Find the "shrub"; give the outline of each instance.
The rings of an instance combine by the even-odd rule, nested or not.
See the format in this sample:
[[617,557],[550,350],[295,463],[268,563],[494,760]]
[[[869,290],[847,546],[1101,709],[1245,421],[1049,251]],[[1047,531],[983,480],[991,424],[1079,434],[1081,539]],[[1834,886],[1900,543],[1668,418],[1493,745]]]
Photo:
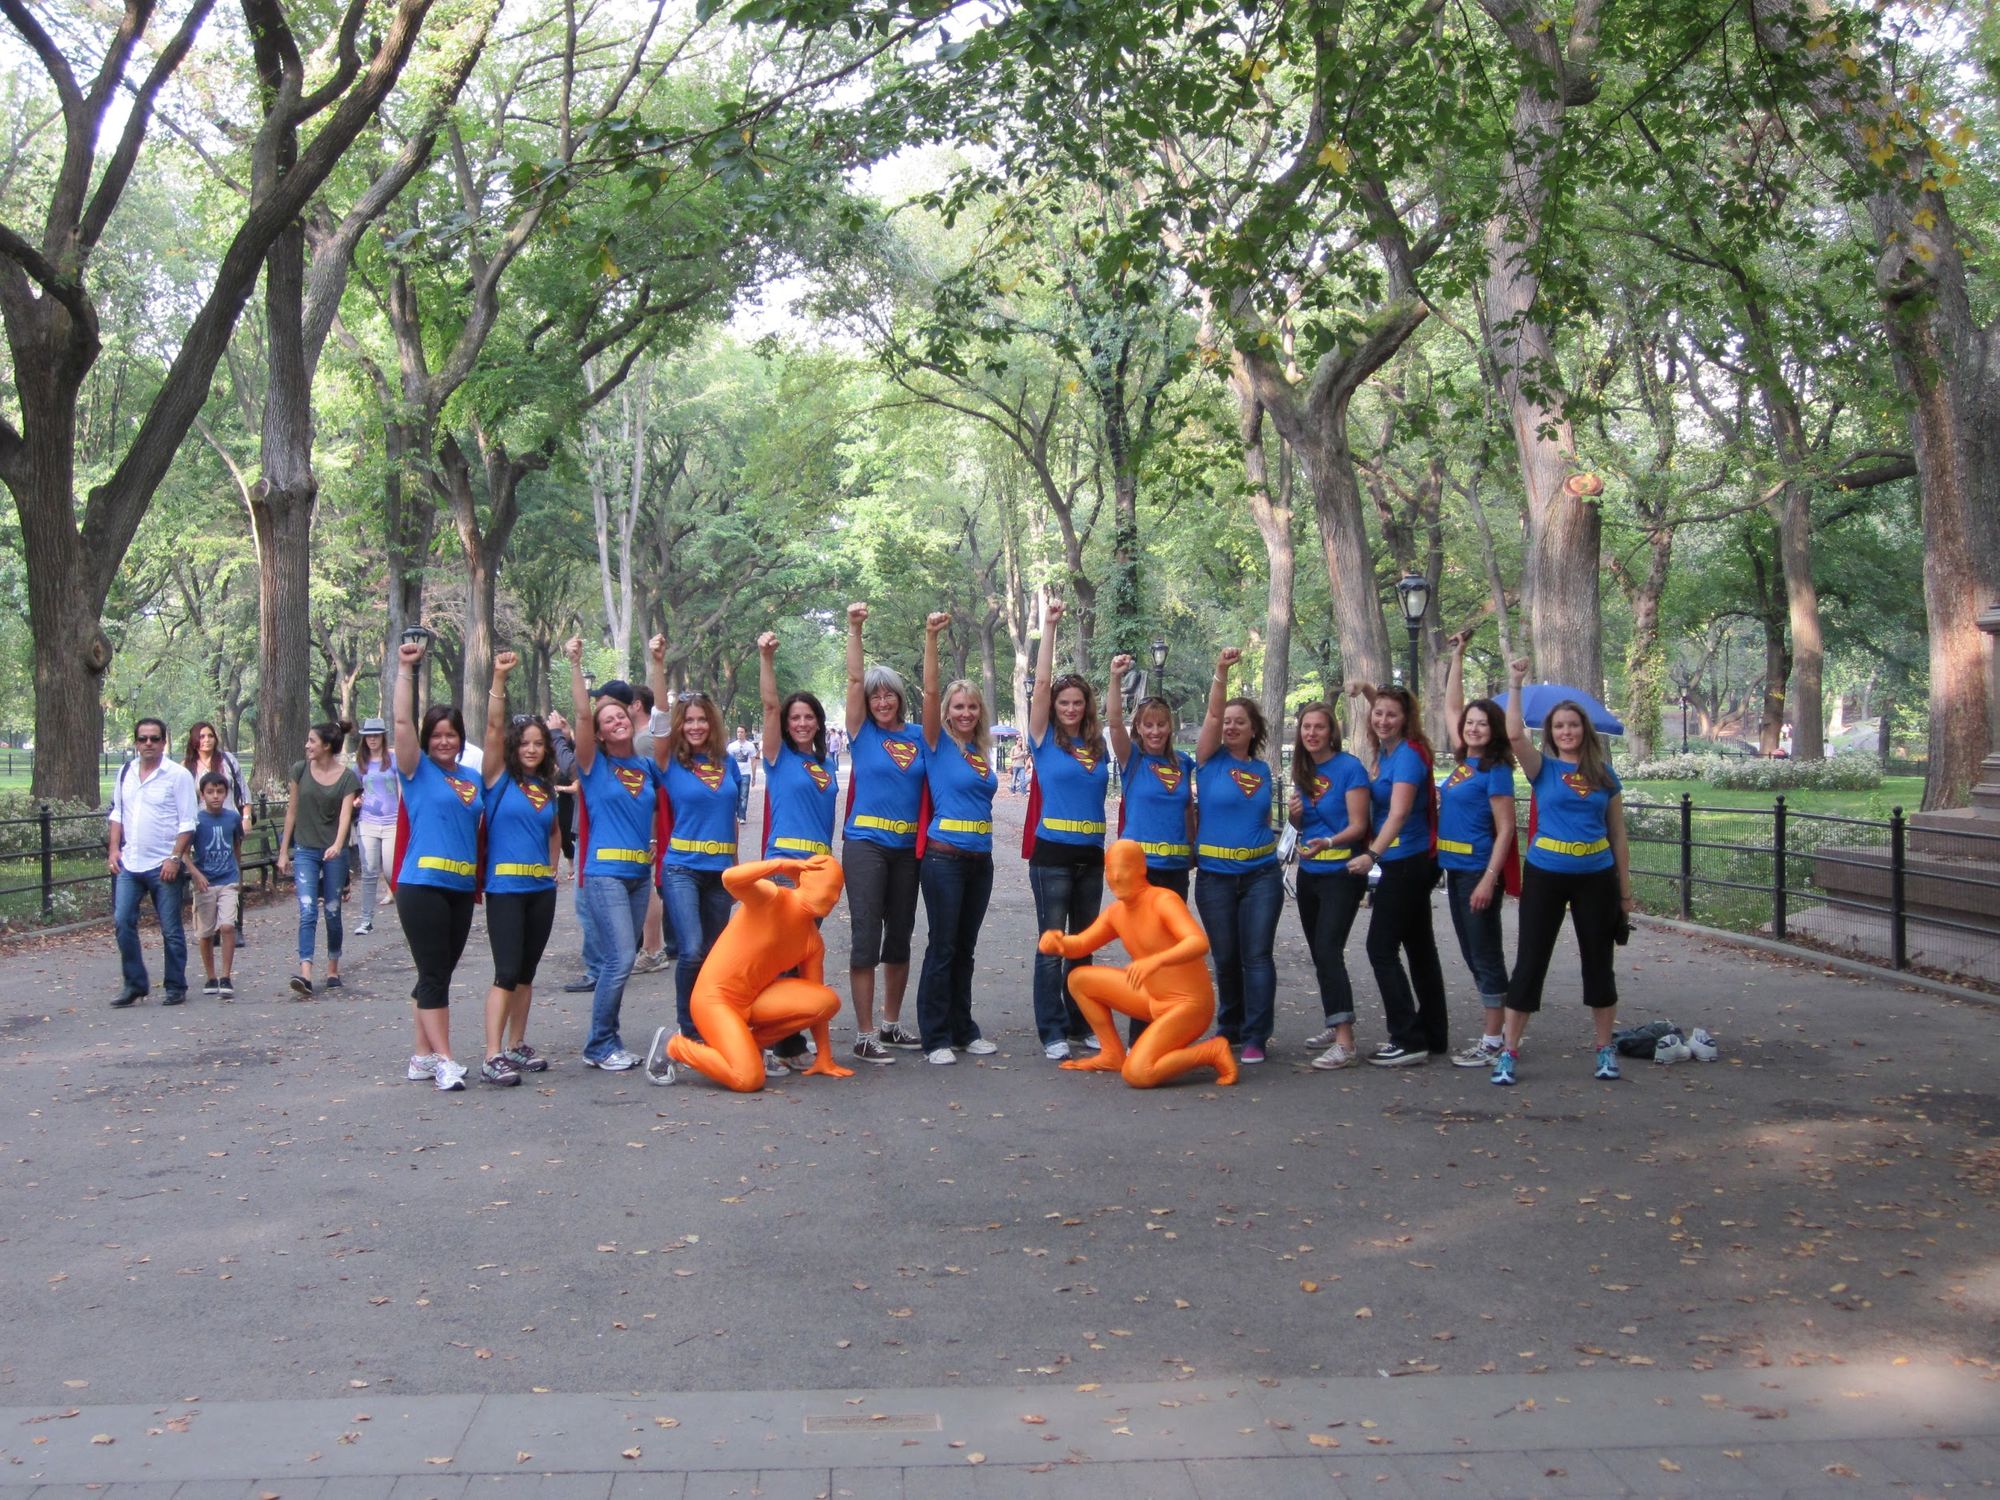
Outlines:
[[1819,761],[1779,760],[1756,760],[1724,764],[1708,779],[1719,789],[1781,792],[1791,790],[1848,791],[1874,789],[1881,785],[1882,775],[1878,759],[1873,755],[1847,752]]
[[1712,781],[1726,763],[1721,756],[1690,753],[1670,755],[1640,762],[1622,771],[1624,779],[1639,780]]
[[[39,852],[40,847],[39,812],[41,801],[25,791],[0,792],[0,856]],[[95,841],[102,845],[106,833],[104,808],[93,808],[82,802],[56,800],[49,803],[52,814],[52,842],[58,848]]]

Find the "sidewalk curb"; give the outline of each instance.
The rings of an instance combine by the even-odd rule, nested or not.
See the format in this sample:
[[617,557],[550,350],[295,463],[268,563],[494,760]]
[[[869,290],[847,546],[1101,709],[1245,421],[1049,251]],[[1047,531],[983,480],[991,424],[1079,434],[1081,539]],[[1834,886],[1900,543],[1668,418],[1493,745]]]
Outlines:
[[1921,989],[1947,998],[2000,1009],[2000,995],[1965,987],[1912,972],[1890,968],[1769,939],[1641,913],[1633,913],[1634,922],[1661,931],[1723,943],[1765,956],[1836,970],[1849,976],[1907,988]]

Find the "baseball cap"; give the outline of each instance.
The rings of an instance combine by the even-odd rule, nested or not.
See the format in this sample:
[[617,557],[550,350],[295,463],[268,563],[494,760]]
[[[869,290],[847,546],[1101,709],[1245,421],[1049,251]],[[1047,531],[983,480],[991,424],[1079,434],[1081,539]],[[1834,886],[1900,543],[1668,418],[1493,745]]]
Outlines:
[[595,698],[611,697],[629,707],[633,705],[635,697],[632,687],[623,679],[611,679],[593,688],[590,695]]

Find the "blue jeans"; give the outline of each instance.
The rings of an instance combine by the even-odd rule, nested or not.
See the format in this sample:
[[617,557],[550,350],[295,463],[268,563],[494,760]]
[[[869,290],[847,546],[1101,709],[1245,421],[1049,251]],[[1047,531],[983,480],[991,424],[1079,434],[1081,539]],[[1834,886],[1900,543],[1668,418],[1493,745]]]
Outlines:
[[574,890],[575,912],[581,929],[583,977],[595,985],[600,967],[600,952],[590,905],[585,898],[586,879],[577,879]]
[[185,886],[182,882],[162,880],[157,867],[144,873],[122,868],[116,876],[114,894],[114,923],[125,989],[141,996],[149,992],[150,984],[138,935],[139,910],[142,900],[150,896],[161,931],[164,954],[163,987],[169,995],[185,995],[186,944],[182,916]]
[[1273,1028],[1276,981],[1273,947],[1283,903],[1281,868],[1275,863],[1243,874],[1198,870],[1195,883],[1196,904],[1209,941],[1218,994],[1217,1033],[1233,1044],[1265,1046]]
[[927,1053],[947,1046],[963,1048],[982,1034],[971,1013],[971,992],[976,943],[991,897],[995,868],[990,855],[969,858],[942,854],[933,846],[919,866],[920,885],[928,918],[928,937],[917,997],[917,1017],[923,1048]]
[[709,949],[728,921],[734,901],[722,883],[722,871],[667,865],[662,868],[660,889],[665,918],[677,949],[676,974],[677,1019],[681,1033],[691,1038],[699,1035],[691,1020],[691,999],[697,977]]
[[737,805],[737,818],[740,823],[746,820],[751,788],[750,775],[746,772],[739,781]]
[[1493,900],[1484,911],[1473,910],[1470,899],[1483,874],[1479,871],[1446,871],[1449,907],[1461,954],[1473,976],[1483,1007],[1504,1008],[1509,978],[1504,948],[1501,921],[1502,894],[1496,887]]
[[590,1034],[584,1048],[585,1059],[594,1062],[623,1048],[619,1025],[624,990],[634,962],[646,915],[649,886],[643,874],[628,879],[596,874],[578,882],[596,936],[598,964],[593,998]]
[[[1102,904],[1103,865],[1029,865],[1029,875],[1036,906],[1037,934],[1055,929],[1069,934],[1081,932],[1097,918]],[[1090,1035],[1090,1027],[1067,988],[1067,974],[1090,959],[1069,960],[1036,952],[1033,981],[1033,1006],[1038,1034],[1044,1046]]]
[[328,851],[295,846],[291,850],[295,893],[298,904],[298,956],[301,963],[310,963],[314,957],[318,922],[323,909],[327,934],[327,952],[330,960],[338,960],[342,953],[344,933],[340,912],[341,898],[346,879],[348,854],[329,855]]

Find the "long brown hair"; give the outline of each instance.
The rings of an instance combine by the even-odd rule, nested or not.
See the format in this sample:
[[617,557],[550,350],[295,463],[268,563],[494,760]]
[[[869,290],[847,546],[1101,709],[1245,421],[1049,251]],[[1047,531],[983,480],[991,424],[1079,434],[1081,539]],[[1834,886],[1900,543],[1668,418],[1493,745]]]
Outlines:
[[1329,748],[1330,754],[1339,754],[1342,749],[1342,737],[1338,719],[1329,705],[1323,701],[1315,700],[1303,705],[1297,712],[1295,720],[1295,737],[1292,760],[1292,775],[1295,785],[1304,772],[1313,770],[1318,764],[1303,741],[1303,721],[1310,714],[1319,713],[1327,718],[1330,730]]
[[1465,731],[1467,716],[1475,709],[1484,714],[1489,731],[1489,743],[1486,749],[1478,758],[1475,770],[1486,771],[1503,764],[1512,767],[1515,761],[1505,726],[1505,710],[1491,698],[1480,698],[1467,703],[1461,712],[1458,727],[1458,742],[1461,748],[1461,762],[1466,759],[1464,752],[1467,746]]
[[1055,698],[1062,692],[1070,688],[1080,689],[1085,699],[1084,712],[1073,743],[1079,746],[1093,746],[1099,743],[1102,737],[1096,697],[1087,679],[1080,674],[1069,673],[1057,676],[1050,686],[1050,723],[1059,744],[1069,738],[1062,729],[1054,708]]
[[1582,727],[1582,736],[1578,751],[1577,771],[1589,785],[1609,791],[1614,789],[1609,763],[1602,740],[1583,707],[1573,700],[1563,700],[1550,709],[1544,720],[1542,752],[1545,757],[1561,761],[1562,757],[1555,746],[1552,727],[1554,716],[1566,710],[1575,713]]
[[[1405,716],[1403,739],[1429,756],[1431,748],[1423,732],[1419,707],[1413,695],[1403,686],[1387,686],[1376,689],[1370,700],[1371,711],[1375,702],[1385,698],[1394,700],[1402,707]],[[1379,770],[1382,748],[1373,728],[1372,711],[1364,732],[1371,770]]]
[[[186,742],[183,766],[197,776],[202,769],[221,770],[226,763],[226,755],[218,730],[210,721],[198,721],[190,728]],[[208,767],[201,767],[198,758],[200,733],[206,728],[215,738],[214,763]]]
[[684,767],[692,767],[694,754],[685,737],[685,720],[689,709],[698,707],[704,711],[709,730],[709,738],[702,753],[719,761],[726,755],[721,737],[719,710],[711,698],[705,692],[689,691],[678,695],[672,712],[669,739],[669,755]]

